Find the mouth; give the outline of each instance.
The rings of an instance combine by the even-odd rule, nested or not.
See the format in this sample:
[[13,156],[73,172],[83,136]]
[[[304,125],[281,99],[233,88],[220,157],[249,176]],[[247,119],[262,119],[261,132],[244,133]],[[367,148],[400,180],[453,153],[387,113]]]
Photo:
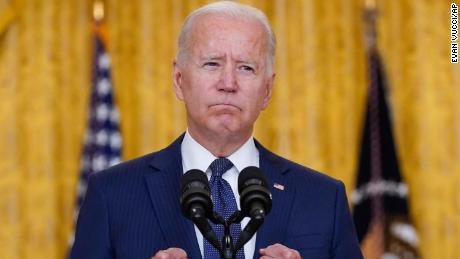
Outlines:
[[235,105],[226,103],[216,103],[218,104],[214,104],[210,105],[210,108],[225,109],[236,110],[234,109],[239,110],[241,111],[241,108]]

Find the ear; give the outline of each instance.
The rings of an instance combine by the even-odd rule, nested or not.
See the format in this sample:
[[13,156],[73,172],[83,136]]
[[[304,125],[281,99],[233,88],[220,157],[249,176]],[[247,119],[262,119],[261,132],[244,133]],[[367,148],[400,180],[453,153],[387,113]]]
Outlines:
[[262,110],[263,110],[267,107],[269,102],[271,98],[274,82],[276,75],[274,72],[267,80],[266,85],[266,91],[264,99],[262,105]]
[[178,60],[174,60],[173,65],[173,85],[176,96],[179,100],[183,100],[184,98],[182,90],[182,84],[183,80],[182,73],[180,66],[177,61]]

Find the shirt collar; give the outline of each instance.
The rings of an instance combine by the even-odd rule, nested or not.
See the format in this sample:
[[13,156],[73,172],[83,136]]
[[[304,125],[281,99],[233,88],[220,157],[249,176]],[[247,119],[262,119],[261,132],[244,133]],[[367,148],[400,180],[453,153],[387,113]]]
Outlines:
[[253,137],[250,137],[240,148],[228,157],[227,157],[234,165],[238,171],[239,172],[240,172],[245,168],[249,166],[254,166],[259,167],[259,154],[258,150],[255,145],[255,143]]
[[[209,165],[218,157],[216,157],[204,147],[191,137],[187,129],[181,145],[182,160],[184,172],[186,172],[192,169],[198,169],[204,172],[208,169]],[[245,168],[249,166],[254,166],[259,167],[259,153],[255,145],[252,135],[239,149],[229,156],[227,157],[233,164],[239,172]]]

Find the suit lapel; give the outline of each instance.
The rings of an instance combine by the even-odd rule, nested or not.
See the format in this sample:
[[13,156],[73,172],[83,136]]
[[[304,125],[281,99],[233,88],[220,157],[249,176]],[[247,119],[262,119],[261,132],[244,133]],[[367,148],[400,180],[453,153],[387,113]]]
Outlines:
[[183,173],[180,147],[183,138],[183,134],[171,145],[156,155],[151,163],[153,170],[145,175],[145,179],[155,213],[156,213],[161,230],[165,238],[168,247],[179,247],[184,249],[187,253],[189,258],[201,258],[201,254],[196,237],[193,223],[184,217],[181,212],[179,200],[180,196],[180,179]]
[[[287,162],[283,162],[282,158],[279,157],[267,150],[256,141],[256,145],[259,151],[260,161],[260,167],[262,171],[266,175],[269,187],[272,194],[272,209],[265,219],[264,223],[257,232],[254,258],[259,258],[259,249],[278,243],[283,243],[286,236],[286,231],[290,214],[292,210],[292,206],[295,194],[294,184],[289,182],[289,177],[284,176],[288,171]],[[279,188],[273,187],[276,183]],[[283,188],[280,186],[284,186],[284,190],[279,190]]]

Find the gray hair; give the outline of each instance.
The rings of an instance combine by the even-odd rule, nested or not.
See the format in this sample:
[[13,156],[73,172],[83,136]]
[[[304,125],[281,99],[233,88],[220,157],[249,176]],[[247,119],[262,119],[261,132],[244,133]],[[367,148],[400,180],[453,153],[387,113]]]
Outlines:
[[178,51],[176,59],[178,63],[182,63],[185,59],[190,46],[191,32],[196,21],[200,17],[206,14],[218,14],[238,18],[246,18],[255,20],[261,23],[266,31],[268,47],[267,56],[268,65],[267,70],[270,74],[273,67],[276,45],[276,38],[268,19],[262,11],[256,8],[246,5],[230,1],[219,1],[204,6],[195,10],[187,16],[179,34],[178,43]]

